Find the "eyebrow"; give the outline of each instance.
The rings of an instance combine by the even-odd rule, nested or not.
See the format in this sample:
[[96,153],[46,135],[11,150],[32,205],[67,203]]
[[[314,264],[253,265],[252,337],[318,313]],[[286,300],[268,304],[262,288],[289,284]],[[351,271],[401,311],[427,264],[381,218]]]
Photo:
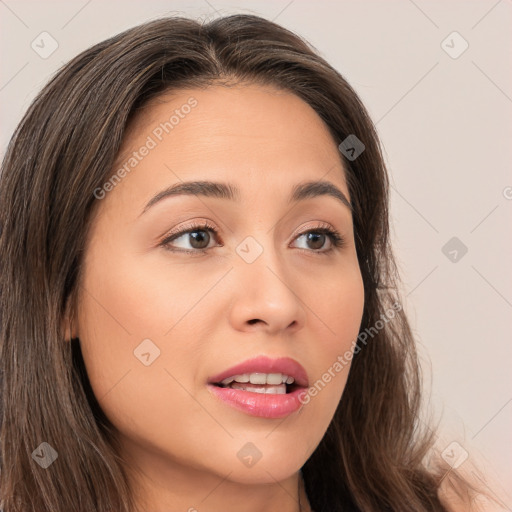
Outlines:
[[[145,206],[140,216],[157,203],[166,198],[181,195],[199,195],[205,197],[241,202],[240,189],[236,186],[229,183],[206,181],[191,181],[178,183],[171,186],[155,195]],[[310,181],[298,184],[292,190],[288,203],[296,202],[312,198],[323,196],[329,196],[334,198],[344,205],[352,212],[352,205],[345,195],[339,188],[329,181]]]

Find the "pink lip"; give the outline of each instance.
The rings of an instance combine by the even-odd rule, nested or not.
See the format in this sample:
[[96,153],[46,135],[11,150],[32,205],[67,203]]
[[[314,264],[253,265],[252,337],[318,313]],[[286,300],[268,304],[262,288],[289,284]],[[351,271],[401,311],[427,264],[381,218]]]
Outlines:
[[[301,400],[303,394],[307,393],[308,379],[305,369],[297,362],[290,358],[272,359],[264,356],[260,356],[230,368],[208,380],[208,390],[228,405],[253,416],[268,418],[283,418],[300,409],[303,404]],[[293,377],[298,388],[289,393],[283,394],[266,394],[221,387],[215,385],[226,378],[236,375],[255,372],[264,373],[281,373]]]

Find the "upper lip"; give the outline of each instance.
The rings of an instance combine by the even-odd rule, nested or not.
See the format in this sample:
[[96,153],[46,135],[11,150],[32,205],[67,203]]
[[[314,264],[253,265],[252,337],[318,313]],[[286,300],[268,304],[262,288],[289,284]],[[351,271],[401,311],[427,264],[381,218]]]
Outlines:
[[274,359],[266,356],[259,356],[254,358],[250,359],[231,367],[208,379],[208,383],[213,384],[217,384],[229,377],[237,375],[255,373],[280,373],[294,378],[296,384],[303,387],[308,387],[308,377],[306,371],[303,366],[293,359],[288,357],[282,357]]

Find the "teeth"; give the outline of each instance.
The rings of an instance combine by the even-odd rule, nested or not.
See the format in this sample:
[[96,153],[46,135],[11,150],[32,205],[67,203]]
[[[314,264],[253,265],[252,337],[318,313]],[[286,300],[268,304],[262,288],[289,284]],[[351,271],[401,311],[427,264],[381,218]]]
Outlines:
[[267,394],[286,394],[286,385],[282,383],[279,385],[268,387],[252,387],[245,385],[241,383],[234,382],[231,386],[232,389],[242,390],[256,393]]
[[[266,384],[274,385],[278,385],[282,384],[282,374],[278,373],[274,373],[266,375]],[[264,375],[266,374],[261,374]]]
[[280,373],[272,373],[268,374],[255,372],[256,373],[235,375],[225,379],[221,383],[224,385],[229,385],[234,381],[240,383],[247,383],[264,385],[266,384],[270,385],[291,384],[295,382],[293,377],[288,376]]
[[249,380],[251,384],[266,384],[267,382],[267,375],[263,373],[253,373],[249,375]]

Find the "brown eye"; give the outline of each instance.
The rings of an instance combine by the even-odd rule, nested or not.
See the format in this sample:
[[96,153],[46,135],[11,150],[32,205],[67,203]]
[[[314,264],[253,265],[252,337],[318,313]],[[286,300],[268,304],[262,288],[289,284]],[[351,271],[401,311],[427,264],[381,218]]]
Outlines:
[[[329,253],[336,248],[340,248],[345,244],[345,240],[338,232],[326,227],[321,227],[305,232],[299,235],[296,240],[303,238],[306,240],[307,250],[314,253],[323,254]],[[329,240],[330,246],[326,249],[322,250],[327,240]]]
[[[170,235],[163,240],[159,245],[170,251],[183,252],[205,252],[209,247],[209,245],[212,240],[210,233],[214,233],[214,237],[218,234],[214,227],[207,224],[192,226],[184,229]],[[178,243],[182,246],[177,248],[177,240],[184,239]]]
[[320,249],[324,246],[326,239],[326,235],[322,233],[318,233],[312,232],[306,234],[306,239],[311,249],[316,250]]
[[208,232],[209,231],[199,230],[197,231],[189,232],[182,236],[188,235],[191,246],[195,249],[203,249],[207,248],[210,240],[210,236]]

